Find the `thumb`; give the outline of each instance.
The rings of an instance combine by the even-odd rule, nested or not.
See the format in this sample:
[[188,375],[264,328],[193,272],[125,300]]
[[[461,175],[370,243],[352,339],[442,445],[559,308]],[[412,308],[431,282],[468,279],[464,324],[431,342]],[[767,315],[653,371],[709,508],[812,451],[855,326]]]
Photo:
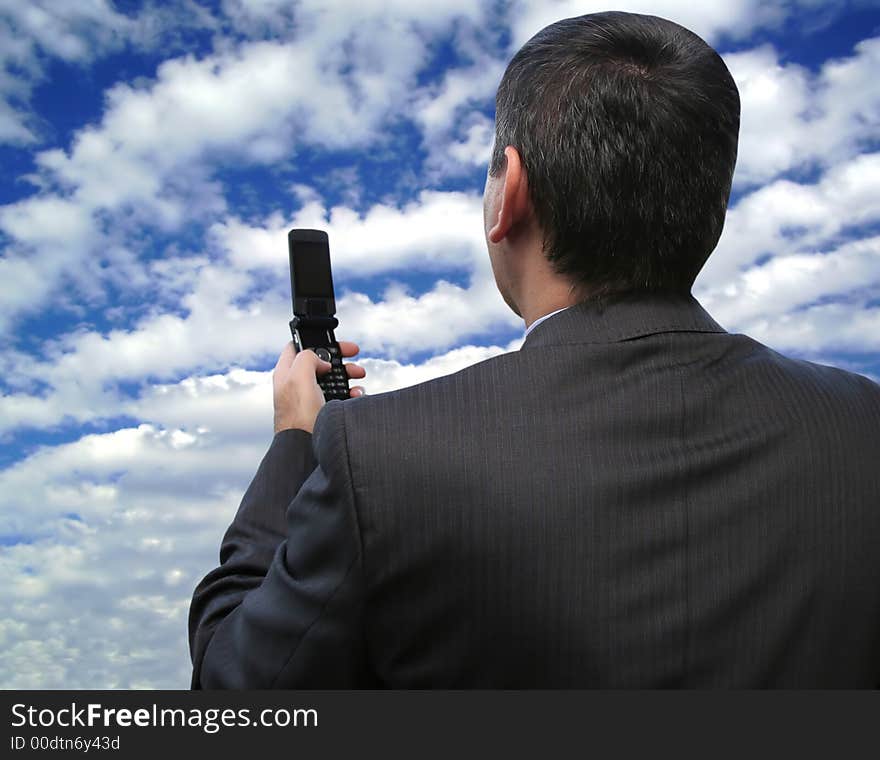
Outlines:
[[331,366],[330,362],[320,359],[313,350],[308,349],[299,353],[295,358],[293,364],[293,371],[299,374],[313,376],[318,372],[323,372],[329,370]]

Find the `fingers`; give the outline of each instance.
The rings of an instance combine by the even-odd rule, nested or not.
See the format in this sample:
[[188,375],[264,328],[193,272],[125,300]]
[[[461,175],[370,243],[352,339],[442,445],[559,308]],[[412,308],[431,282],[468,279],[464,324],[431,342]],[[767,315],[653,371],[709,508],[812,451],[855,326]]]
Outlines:
[[[296,351],[293,342],[289,341],[282,351],[276,366],[281,366],[285,361],[287,366],[291,364],[296,355]],[[343,357],[348,358],[355,356],[359,353],[359,346],[355,343],[351,341],[339,341],[340,349]]]
[[[284,347],[276,363],[275,370],[293,367],[298,374],[310,374],[324,375],[330,370],[331,365],[318,357],[313,350],[309,349],[297,353],[291,340]],[[349,379],[363,379],[366,375],[366,369],[355,363],[346,363],[345,366]],[[352,341],[340,341],[339,345],[343,356],[347,358],[356,355],[359,351],[359,347]]]
[[355,398],[365,395],[365,389],[361,386],[355,386],[350,389],[350,396]]
[[345,365],[347,372],[349,378],[356,379],[363,379],[366,375],[366,370],[362,366],[353,363],[349,363]]
[[342,356],[347,358],[355,356],[359,352],[359,348],[357,344],[353,342],[349,341],[339,341],[339,345],[342,353]]
[[289,341],[284,347],[276,363],[275,368],[277,371],[279,368],[290,367],[295,357],[296,353],[293,342]]

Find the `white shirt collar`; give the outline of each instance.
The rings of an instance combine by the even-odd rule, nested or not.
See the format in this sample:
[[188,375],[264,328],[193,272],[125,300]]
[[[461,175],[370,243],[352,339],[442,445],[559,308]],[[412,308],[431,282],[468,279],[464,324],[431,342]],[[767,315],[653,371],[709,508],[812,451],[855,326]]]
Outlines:
[[563,308],[554,311],[538,318],[530,325],[526,328],[524,338],[538,325],[542,322],[559,313],[570,307],[561,307]]

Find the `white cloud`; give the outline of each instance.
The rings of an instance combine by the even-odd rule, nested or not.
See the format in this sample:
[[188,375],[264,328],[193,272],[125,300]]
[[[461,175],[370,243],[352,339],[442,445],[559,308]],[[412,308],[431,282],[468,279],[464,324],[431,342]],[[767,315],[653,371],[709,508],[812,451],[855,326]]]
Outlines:
[[[196,289],[183,299],[186,317],[164,312],[148,316],[132,329],[117,329],[105,334],[94,332],[68,333],[46,348],[46,359],[38,359],[19,355],[12,365],[12,380],[25,390],[0,396],[0,429],[9,429],[24,425],[57,425],[66,419],[82,422],[116,414],[124,398],[115,389],[115,383],[124,380],[137,380],[149,376],[164,378],[201,367],[215,367],[256,360],[277,351],[289,337],[286,322],[289,317],[285,299],[272,293],[241,307],[233,302],[252,283],[246,275],[215,266],[205,266],[199,271]],[[27,386],[40,382],[48,384],[48,390],[35,394]]]
[[[93,298],[104,286],[102,279],[131,275],[137,268],[110,238],[119,238],[120,232],[107,233],[111,228],[124,229],[142,213],[148,214],[151,221],[167,227],[180,222],[180,206],[169,198],[160,196],[161,183],[151,169],[119,151],[107,150],[92,128],[80,132],[81,159],[90,163],[92,175],[64,172],[76,156],[66,157],[62,150],[47,150],[34,156],[42,174],[28,178],[43,191],[0,209],[0,229],[7,238],[0,266],[0,331],[7,332],[17,313],[39,310],[52,293],[63,303],[72,300],[57,291],[60,280],[67,278],[71,289],[88,299]],[[0,7],[0,45],[3,69],[0,73],[0,97],[14,98],[24,111],[0,102],[0,140],[4,129],[15,131],[19,138],[33,143],[38,138],[30,132],[27,105],[34,85],[42,79],[47,57],[56,56],[69,63],[84,64],[130,43],[143,46],[164,38],[163,23],[178,22],[175,10],[190,7],[188,1],[154,14],[130,17],[116,12],[108,3],[95,1],[82,3],[3,3]],[[105,213],[133,198],[145,199],[152,193],[150,208],[127,213],[127,218],[107,217]],[[208,188],[204,183],[189,181],[190,193]],[[181,169],[175,179],[195,179],[191,172]],[[201,204],[190,201],[187,208],[192,214]],[[127,135],[112,135],[112,140],[124,142]],[[48,189],[59,183],[58,192]],[[114,265],[103,270],[101,263]]]
[[0,207],[0,229],[17,242],[6,248],[4,257],[0,259],[0,332],[6,332],[17,312],[34,310],[40,306],[54,289],[60,274],[67,270],[73,270],[84,261],[87,269],[89,254],[105,240],[102,230],[96,227],[91,216],[84,213],[81,207],[72,200],[56,196],[50,196],[37,200],[28,200]]
[[482,224],[482,201],[480,195],[457,192],[422,191],[417,197],[400,207],[382,203],[374,204],[362,214],[341,205],[328,210],[318,199],[307,203],[288,221],[276,213],[257,228],[234,218],[215,225],[210,232],[215,247],[226,254],[235,266],[244,269],[263,267],[282,273],[288,268],[286,231],[294,227],[317,227],[327,230],[330,242],[334,275],[366,276],[395,269],[441,270],[445,268],[473,268],[475,262],[487,256]]
[[129,516],[88,522],[69,520],[69,529],[55,530],[55,537],[4,548],[0,555],[0,567],[12,581],[0,594],[5,613],[0,625],[0,682],[7,688],[188,688],[190,668],[186,632],[187,613],[191,592],[200,577],[217,561],[216,552],[224,523],[230,521],[238,495],[230,494],[203,505],[198,528],[172,517],[174,505],[168,502],[160,512],[153,503]]
[[481,114],[477,113],[473,115],[468,126],[464,129],[464,139],[451,143],[448,149],[451,157],[462,166],[488,168],[492,150],[494,137],[494,122]]
[[[0,569],[9,581],[0,593],[5,615],[0,625],[0,682],[7,688],[186,688],[190,670],[186,640],[186,616],[192,591],[199,579],[216,564],[219,542],[271,436],[270,373],[231,370],[227,375],[190,378],[176,384],[156,387],[130,408],[158,423],[87,437],[69,444],[45,448],[0,473],[0,532],[26,539],[0,550]],[[385,360],[366,361],[371,394],[449,373],[519,346],[518,340],[505,347],[463,346],[417,366]]]
[[133,23],[128,16],[118,13],[107,0],[81,0],[75,3],[63,3],[40,0],[24,3],[13,0],[3,0],[0,5],[3,21],[18,37],[30,40],[48,54],[69,61],[81,61],[93,58],[97,50],[119,46]]
[[745,324],[745,333],[782,351],[810,355],[814,354],[847,352],[877,356],[880,351],[880,308],[868,306],[868,299],[863,297],[849,302],[839,302],[819,304],[773,318],[758,317]]
[[810,74],[805,68],[795,64],[784,65],[779,62],[777,53],[769,44],[758,49],[725,55],[725,60],[737,84],[741,100],[741,124],[737,168],[735,178],[737,183],[748,184],[764,181],[802,162],[805,157],[802,142],[806,126],[805,119],[810,103]]
[[[804,312],[803,307],[816,301],[847,297],[848,303],[838,304],[856,317],[863,307],[864,297],[872,292],[880,294],[880,236],[843,244],[829,252],[815,252],[777,256],[762,265],[749,268],[719,294],[705,298],[705,304],[722,323],[748,333],[756,323],[761,325],[759,332],[774,345],[799,348],[782,337],[791,334],[789,328],[781,329],[779,335],[774,334],[774,326],[782,325],[786,319],[803,322],[809,319],[810,311]],[[818,344],[815,339],[799,347],[803,349],[828,349],[838,343],[838,334],[826,333]],[[864,334],[853,350],[870,351],[874,344],[870,335]]]
[[[790,2],[767,2],[763,0],[728,0],[724,2],[693,2],[689,0],[617,0],[613,10],[660,16],[675,22],[691,30],[711,43],[724,34],[741,40],[759,28],[779,28],[787,19],[798,23],[814,23],[816,19],[815,11],[822,10],[824,20],[828,20],[833,13],[847,4],[846,0],[794,0]],[[607,5],[598,1],[562,0],[555,2],[544,0],[515,0],[511,12],[513,33],[510,46],[515,50],[544,27],[561,19],[610,10]]]
[[[234,290],[224,290],[232,280],[215,270],[188,303],[193,309],[186,318],[165,314],[149,319],[133,332],[115,331],[105,336],[89,333],[68,337],[58,347],[67,350],[40,361],[20,356],[11,367],[16,383],[25,387],[41,380],[49,385],[49,391],[22,390],[0,397],[0,430],[10,431],[21,427],[51,427],[66,421],[86,422],[139,410],[137,403],[130,406],[115,388],[115,382],[152,377],[171,377],[188,370],[217,367],[258,359],[268,364],[289,338],[287,323],[290,313],[289,300],[272,295],[240,308],[232,305]],[[382,301],[374,302],[365,294],[351,293],[338,300],[339,338],[357,341],[364,357],[377,354],[393,357],[446,349],[466,339],[521,326],[521,320],[512,314],[485,273],[466,289],[441,281],[425,293],[416,297],[393,287]]]
[[250,36],[257,36],[262,33],[281,34],[289,30],[294,26],[295,20],[294,14],[296,7],[288,0],[222,0],[221,6],[223,14],[232,24],[235,29]]
[[[204,370],[221,370],[236,364],[253,364],[274,356],[289,338],[290,303],[286,235],[289,226],[318,226],[329,229],[337,290],[338,337],[359,342],[363,353],[396,358],[420,352],[444,350],[462,341],[522,325],[497,292],[485,248],[480,197],[461,193],[426,192],[401,209],[379,203],[361,216],[342,206],[328,211],[318,202],[307,203],[289,224],[272,214],[264,227],[251,227],[234,218],[212,229],[214,264],[199,258],[156,265],[149,275],[168,283],[166,290],[182,292],[178,314],[155,310],[131,328],[118,328],[108,332],[80,331],[64,334],[44,347],[44,360],[20,353],[7,358],[5,379],[13,390],[0,398],[0,430],[58,425],[66,420],[84,422],[115,415],[125,400],[114,387],[120,381],[138,381],[146,377],[167,379]],[[471,278],[467,288],[440,280],[424,293],[412,294],[397,283],[378,302],[345,283],[366,275],[417,270],[433,273],[459,269]],[[273,284],[267,286],[260,270],[269,268]]]
[[[722,32],[743,36],[753,29],[763,26],[773,26],[787,14],[781,4],[767,3],[756,0],[730,0],[726,2],[704,3],[695,3],[688,0],[619,0],[614,5],[614,10],[660,16],[681,24],[710,42]],[[607,5],[597,1],[565,0],[558,2],[546,2],[542,0],[516,0],[511,14],[513,30],[511,48],[517,49],[536,33],[548,25],[562,19],[610,10]]]
[[413,118],[423,134],[423,144],[427,153],[425,172],[433,181],[473,170],[475,166],[487,166],[494,133],[494,123],[482,112],[486,109],[494,110],[494,96],[507,62],[480,52],[472,64],[447,71],[440,83],[425,86],[417,96],[413,108]]
[[739,292],[730,289],[735,286],[738,273],[763,256],[775,256],[819,250],[840,233],[880,220],[880,207],[875,200],[880,194],[880,152],[860,156],[830,169],[814,184],[803,184],[785,180],[778,180],[745,196],[728,213],[723,234],[716,250],[712,254],[696,282],[702,292],[712,295],[727,292],[735,298]]
[[[154,82],[136,86],[121,81],[106,93],[106,110],[100,123],[80,129],[68,150],[56,148],[36,154],[41,192],[3,209],[0,228],[11,240],[4,261],[24,287],[0,292],[0,310],[7,324],[17,313],[36,310],[81,263],[102,259],[103,231],[109,227],[136,232],[139,225],[150,224],[170,232],[224,210],[223,189],[209,179],[213,166],[232,163],[263,164],[289,160],[302,145],[329,150],[383,143],[382,124],[406,111],[418,73],[430,56],[423,35],[441,32],[457,19],[480,19],[481,6],[462,1],[442,6],[404,3],[305,3],[298,7],[297,35],[286,40],[248,42],[237,46],[218,43],[215,53],[200,59],[190,56],[167,60],[158,67]],[[84,245],[42,240],[40,220],[61,204],[77,216],[77,227],[90,232]],[[238,3],[236,8],[250,16],[277,13],[277,3]],[[90,266],[91,288],[99,288],[104,278],[100,266]]]
[[[414,3],[409,0],[302,0],[297,5],[298,19],[301,23],[316,27],[324,27],[324,32],[330,36],[337,36],[339,29],[346,29],[377,20],[383,25],[413,26],[423,32],[440,32],[453,20],[467,20],[473,23],[481,22],[489,4],[483,0],[449,0],[443,3]],[[233,0],[224,5],[228,7],[237,6],[244,9],[254,18],[269,16],[277,17],[283,0]]]
[[404,286],[391,286],[383,295],[382,300],[374,301],[366,294],[351,294],[339,305],[340,323],[356,326],[354,335],[364,350],[376,351],[390,357],[406,356],[421,351],[444,350],[464,340],[472,339],[503,328],[511,329],[522,325],[522,321],[512,313],[499,294],[491,277],[474,278],[467,289],[440,279],[431,290],[419,296],[412,296]]
[[428,87],[418,98],[414,110],[414,119],[429,137],[450,129],[457,114],[464,108],[476,102],[481,104],[493,102],[496,89],[503,73],[506,62],[483,55],[475,62],[465,67],[448,70],[439,84]]
[[780,350],[819,356],[837,351],[867,354],[878,350],[872,327],[877,311],[865,307],[880,294],[880,238],[863,232],[880,222],[880,153],[863,155],[829,169],[814,185],[778,180],[747,195],[730,212],[722,239],[696,282],[694,292],[711,313],[728,329],[746,333]]
[[261,164],[288,159],[295,145],[309,144],[327,148],[357,145],[377,136],[376,129],[387,112],[389,100],[402,97],[423,53],[413,39],[402,35],[377,64],[386,86],[381,92],[359,88],[342,71],[354,61],[336,48],[323,49],[311,39],[297,43],[255,42],[201,59],[190,57],[169,60],[159,66],[155,82],[145,89],[120,82],[106,94],[107,109],[100,125],[79,131],[69,151],[45,151],[37,157],[42,169],[63,186],[72,188],[75,199],[87,210],[117,208],[129,203],[154,203],[165,188],[166,178],[181,165],[199,162],[209,156]]
[[[132,199],[140,201],[152,198],[160,188],[164,173],[215,150],[260,164],[288,158],[294,145],[307,144],[324,148],[350,147],[381,139],[378,128],[397,103],[405,103],[417,72],[428,58],[420,32],[423,27],[436,31],[461,15],[479,19],[479,5],[462,2],[440,6],[403,3],[302,3],[297,6],[298,35],[289,41],[255,41],[231,48],[224,47],[204,58],[185,57],[168,60],[159,66],[154,82],[144,88],[119,83],[106,93],[107,109],[100,125],[80,131],[70,151],[52,151],[41,154],[39,163],[62,184],[76,188],[77,196],[95,207],[109,208]],[[275,17],[283,9],[280,3],[238,3],[226,5],[248,15]]]
[[[216,440],[232,439],[258,442],[263,439],[272,419],[271,371],[251,371],[235,368],[223,374],[189,377],[177,383],[152,385],[138,400],[124,404],[125,412],[162,429],[189,431],[190,435],[202,436],[209,434]],[[370,395],[391,391],[454,372],[491,357],[518,349],[522,341],[518,338],[505,346],[485,346],[465,345],[431,357],[420,364],[402,363],[396,360],[358,357],[354,359],[367,370],[367,378],[351,383],[363,384]]]
[[30,99],[32,84],[21,75],[15,75],[9,70],[14,65],[13,61],[22,55],[15,48],[23,44],[0,26],[0,50],[5,51],[5,60],[0,60],[0,145],[4,144],[23,145],[34,142],[36,138],[27,114],[15,105]]
[[44,82],[49,60],[56,59],[72,65],[83,65],[130,45],[142,50],[166,45],[183,29],[213,27],[211,15],[201,6],[191,0],[178,0],[150,6],[132,15],[118,12],[108,0],[80,0],[76,3],[53,0],[0,0],[0,144],[25,145],[41,142],[45,136],[40,133],[39,118],[30,112],[30,101],[34,90]]
[[853,56],[825,62],[818,74],[813,75],[804,67],[791,63],[782,63],[776,51],[768,45],[757,49],[723,56],[739,87],[742,103],[742,120],[735,183],[742,186],[765,182],[788,170],[809,167],[816,164],[826,167],[853,157],[880,133],[880,80],[875,76],[880,64],[880,36],[857,43]]
[[[206,432],[180,431],[196,438],[184,446],[178,431],[142,424],[135,428],[124,428],[111,433],[87,435],[72,443],[44,448],[0,472],[0,503],[3,507],[0,528],[3,533],[41,538],[56,534],[58,521],[70,512],[78,515],[77,523],[137,517],[143,505],[151,504],[162,511],[180,498],[195,506],[202,500],[211,500],[239,486],[247,476],[255,450],[253,441],[232,438],[220,439]],[[234,466],[223,465],[223,474],[216,471],[218,461],[237,462],[243,453],[252,458]],[[271,419],[261,425],[271,439]],[[76,524],[67,527],[78,530],[82,525]]]
[[498,355],[518,350],[522,343],[522,338],[516,338],[505,346],[484,346],[466,345],[448,351],[444,354],[432,356],[420,365],[404,364],[394,360],[380,359],[368,359],[361,362],[368,372],[365,384],[369,394],[374,394],[406,387],[455,372]]
[[[491,143],[492,126],[481,111],[490,101],[504,64],[470,45],[473,63],[447,73],[439,83],[414,89],[415,76],[429,59],[423,36],[445,31],[456,18],[478,25],[485,8],[465,2],[445,6],[340,2],[331,4],[304,3],[288,40],[220,44],[211,56],[170,59],[158,68],[155,81],[138,87],[121,82],[106,93],[106,110],[101,123],[80,130],[69,149],[51,149],[37,155],[43,192],[2,209],[0,228],[11,238],[3,262],[7,281],[18,285],[0,289],[0,329],[9,327],[16,314],[36,310],[66,279],[72,287],[98,299],[107,280],[115,274],[118,283],[144,276],[135,254],[128,253],[123,276],[116,261],[108,267],[107,231],[136,233],[139,226],[152,223],[169,233],[188,223],[212,218],[224,210],[223,188],[211,180],[211,166],[223,162],[268,163],[293,156],[300,145],[332,149],[381,142],[385,120],[408,114],[423,130],[429,155],[425,170],[436,179],[469,171],[485,162]],[[875,64],[877,46],[865,42],[853,60],[828,66],[817,86],[826,96],[825,133],[849,135],[838,144],[856,144],[876,116],[876,98],[859,107],[856,95],[875,81],[869,74]],[[783,169],[796,159],[797,130],[766,151],[761,147],[741,152],[741,176]],[[272,26],[288,17],[277,2],[226,4],[228,13]],[[795,66],[764,74],[777,84],[791,84],[793,106],[781,114],[790,120],[799,118],[798,95],[806,85]],[[45,239],[43,220],[61,206],[79,234],[71,238]],[[749,4],[732,11],[701,11],[719,28],[729,28]],[[538,13],[566,14],[570,6],[525,5],[527,19]],[[739,59],[746,74],[759,64],[771,65],[766,52]],[[131,38],[144,34],[131,18],[121,26]],[[98,3],[89,11],[96,19],[108,6]],[[833,128],[863,122],[861,132]],[[64,49],[73,57],[81,47],[71,41]],[[687,6],[666,3],[670,12]],[[120,35],[108,34],[108,45]]]

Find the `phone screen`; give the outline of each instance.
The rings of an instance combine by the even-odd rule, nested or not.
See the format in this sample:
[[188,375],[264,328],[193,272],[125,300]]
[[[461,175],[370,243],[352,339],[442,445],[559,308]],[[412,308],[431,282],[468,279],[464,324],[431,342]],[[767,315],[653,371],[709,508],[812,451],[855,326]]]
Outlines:
[[328,248],[325,244],[307,241],[296,241],[295,246],[295,252],[293,256],[294,270],[293,277],[296,296],[329,298],[333,297],[333,290]]

